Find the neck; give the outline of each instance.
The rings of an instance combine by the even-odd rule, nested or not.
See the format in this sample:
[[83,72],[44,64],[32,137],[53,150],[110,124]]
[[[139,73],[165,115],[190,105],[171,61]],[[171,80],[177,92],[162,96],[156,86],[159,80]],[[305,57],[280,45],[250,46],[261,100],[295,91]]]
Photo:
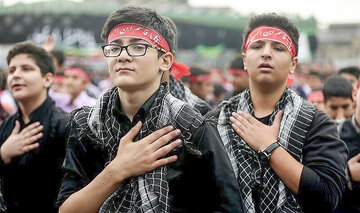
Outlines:
[[18,101],[20,110],[21,110],[22,114],[22,118],[25,124],[29,122],[30,122],[29,116],[32,112],[38,108],[43,104],[47,97],[47,92],[43,94],[42,94],[37,98],[31,98],[24,100],[20,100]]
[[146,89],[137,90],[133,90],[129,91],[130,90],[124,90],[120,88],[118,88],[118,93],[121,101],[121,109],[132,122],[133,118],[140,108],[151,96],[159,87],[159,84],[154,84],[152,85]]
[[250,89],[251,100],[253,104],[254,108],[254,112],[255,116],[259,118],[267,116],[272,113],[278,101],[279,101],[283,94],[286,88],[286,84],[275,88],[265,87],[255,86],[250,83],[249,87]]
[[70,104],[74,104],[73,103],[77,97],[81,94],[82,90],[80,93],[76,94],[71,94],[70,97],[71,95]]

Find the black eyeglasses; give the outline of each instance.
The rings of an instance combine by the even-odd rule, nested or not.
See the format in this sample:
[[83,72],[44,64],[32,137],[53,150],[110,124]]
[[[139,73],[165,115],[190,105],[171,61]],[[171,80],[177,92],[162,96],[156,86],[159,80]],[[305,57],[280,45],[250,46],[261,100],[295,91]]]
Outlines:
[[123,49],[125,49],[128,55],[133,57],[144,56],[146,53],[148,47],[153,48],[157,50],[165,53],[166,51],[163,49],[159,47],[150,45],[148,44],[130,44],[126,46],[124,46],[113,44],[102,45],[103,54],[107,57],[117,57],[122,53]]

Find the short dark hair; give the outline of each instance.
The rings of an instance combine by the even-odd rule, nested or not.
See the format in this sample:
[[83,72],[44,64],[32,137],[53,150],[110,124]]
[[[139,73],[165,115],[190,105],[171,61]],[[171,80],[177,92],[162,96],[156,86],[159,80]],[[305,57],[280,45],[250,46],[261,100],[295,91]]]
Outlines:
[[354,76],[355,77],[357,78],[355,79],[359,79],[360,75],[360,71],[359,67],[353,66],[349,67],[346,67],[339,70],[339,74],[346,73]]
[[64,63],[66,58],[64,52],[60,50],[53,50],[50,52],[53,57],[56,58],[56,59],[61,67]]
[[7,56],[7,64],[9,65],[12,58],[20,54],[26,54],[35,61],[36,64],[40,69],[42,76],[43,76],[48,73],[50,73],[54,74],[55,68],[54,62],[53,59],[49,53],[42,48],[30,42],[20,42],[10,49]]
[[327,79],[324,84],[323,88],[323,92],[325,100],[325,103],[329,98],[334,97],[342,97],[349,98],[352,100],[353,100],[352,95],[352,89],[353,89],[351,84],[350,81],[345,78],[341,76],[337,75],[338,76],[333,76]]
[[174,44],[172,50],[173,48],[173,50],[172,54],[173,53],[177,51],[178,39],[178,29],[174,21],[170,18],[166,16],[164,16],[162,17],[166,20],[173,31],[174,33],[174,42],[173,42]]
[[190,67],[190,74],[191,72],[190,76],[196,76],[203,75],[207,75],[211,74],[210,71],[209,71],[198,66],[194,66]]
[[299,32],[296,26],[295,25],[288,17],[276,14],[277,13],[263,13],[265,14],[256,15],[251,17],[246,28],[245,29],[243,33],[243,44],[244,44],[247,38],[252,31],[256,28],[263,25],[267,26],[271,26],[279,28],[287,32],[291,38],[295,45],[296,49],[296,56],[298,53],[298,48]]
[[148,27],[157,31],[164,37],[168,44],[170,48],[170,52],[174,53],[175,34],[167,20],[156,12],[156,11],[149,8],[134,6],[128,6],[119,9],[111,13],[106,20],[102,30],[101,37],[104,42],[108,42],[107,41],[108,36],[113,27],[123,23],[133,23],[142,25]]
[[230,68],[231,69],[244,69],[244,65],[243,61],[242,56],[237,56],[237,57],[233,59],[230,63],[229,69]]

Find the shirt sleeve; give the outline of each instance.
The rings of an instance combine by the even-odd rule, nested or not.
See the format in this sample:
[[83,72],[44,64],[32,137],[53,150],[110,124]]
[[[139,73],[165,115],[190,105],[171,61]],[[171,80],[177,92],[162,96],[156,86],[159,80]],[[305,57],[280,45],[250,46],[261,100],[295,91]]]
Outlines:
[[321,208],[320,211],[333,211],[341,199],[341,196],[345,186],[346,178],[345,172],[347,164],[348,151],[344,142],[339,137],[336,125],[326,114],[319,110],[317,110],[306,139],[303,149],[303,161],[304,167],[301,176],[299,188],[299,199],[302,205],[304,212],[310,211],[314,211],[314,208]]
[[78,138],[75,122],[72,122],[69,134],[67,141],[66,153],[62,168],[63,172],[63,177],[56,204],[58,208],[71,194],[76,192],[84,187],[94,179],[104,168],[104,164],[102,156],[100,151],[95,148],[94,144],[91,144],[85,136],[81,141]]
[[194,141],[198,142],[198,147],[203,156],[203,165],[199,165],[197,169],[199,173],[199,168],[203,169],[203,174],[200,179],[201,183],[197,185],[198,190],[207,193],[210,197],[206,198],[206,194],[203,198],[204,202],[207,206],[213,205],[213,209],[208,210],[218,212],[244,212],[238,184],[229,159],[223,144],[216,128],[214,124],[206,123],[194,134]]

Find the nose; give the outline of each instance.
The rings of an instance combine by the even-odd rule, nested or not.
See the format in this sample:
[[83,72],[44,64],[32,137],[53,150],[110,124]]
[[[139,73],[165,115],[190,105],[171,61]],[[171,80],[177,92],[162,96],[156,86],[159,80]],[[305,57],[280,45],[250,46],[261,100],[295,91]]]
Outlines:
[[335,120],[342,120],[347,119],[345,117],[345,113],[343,109],[340,107],[339,108],[337,111],[336,117]]
[[16,68],[12,73],[12,75],[11,73],[12,78],[19,78],[21,75],[20,69],[18,68]]
[[123,46],[120,54],[117,58],[118,62],[120,62],[131,61],[132,59],[131,55],[130,57],[129,55],[126,48],[124,47]]
[[271,45],[268,43],[266,43],[263,48],[263,52],[262,53],[261,58],[266,60],[271,59],[272,55],[271,54]]

